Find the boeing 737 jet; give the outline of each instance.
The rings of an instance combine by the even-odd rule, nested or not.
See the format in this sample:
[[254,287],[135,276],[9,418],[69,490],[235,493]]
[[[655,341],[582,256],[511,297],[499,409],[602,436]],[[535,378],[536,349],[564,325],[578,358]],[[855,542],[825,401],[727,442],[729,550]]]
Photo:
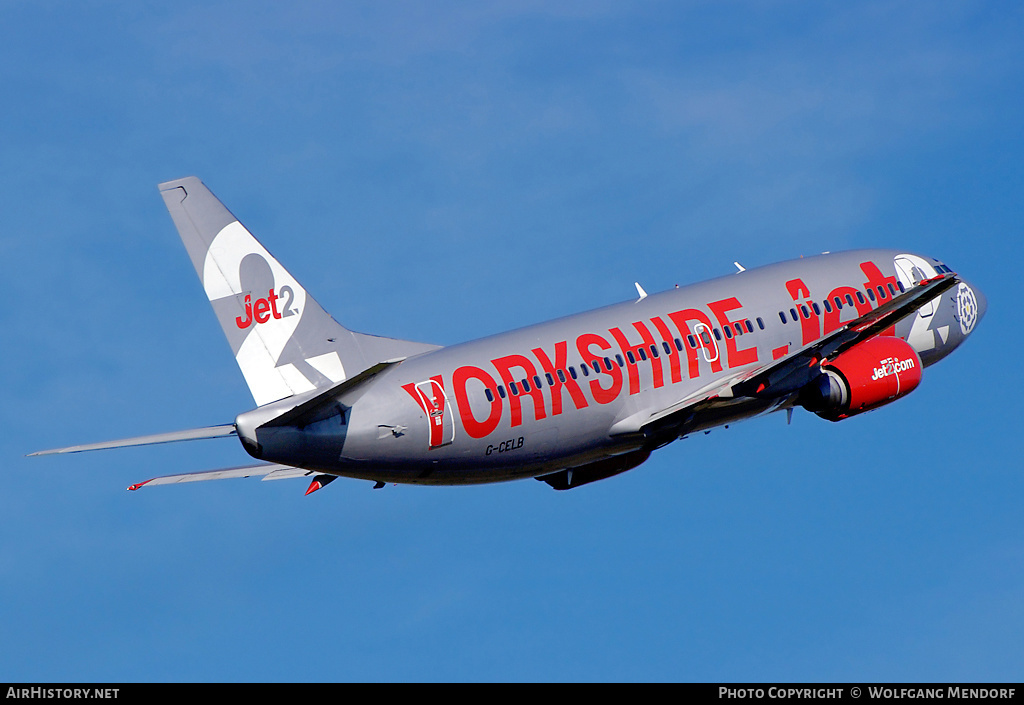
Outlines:
[[190,176],[158,187],[256,404],[224,425],[34,453],[63,453],[234,435],[258,464],[153,478],[127,488],[248,476],[310,479],[308,494],[340,476],[384,483],[451,485],[535,478],[564,491],[635,468],[658,448],[687,435],[759,415],[800,407],[834,422],[886,405],[916,389],[924,368],[944,358],[970,335],[987,308],[981,292],[935,258],[901,251],[875,249],[826,254],[740,271],[708,281],[649,295],[637,284],[637,299],[449,347],[355,333],[336,322],[197,178]]

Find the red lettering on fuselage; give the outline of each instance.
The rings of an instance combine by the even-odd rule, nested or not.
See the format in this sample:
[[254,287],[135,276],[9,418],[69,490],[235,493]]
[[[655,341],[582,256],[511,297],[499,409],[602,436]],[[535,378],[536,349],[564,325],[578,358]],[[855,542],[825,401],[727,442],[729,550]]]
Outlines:
[[468,435],[473,438],[483,438],[493,432],[497,427],[501,419],[503,408],[502,398],[494,393],[490,406],[488,417],[483,421],[477,421],[473,414],[467,390],[467,384],[470,379],[476,379],[483,383],[485,388],[493,390],[497,387],[494,380],[486,371],[474,366],[461,366],[454,371],[452,377],[452,386],[463,427]]
[[542,348],[535,348],[531,351],[537,358],[550,381],[552,404],[552,415],[559,415],[562,411],[562,391],[563,387],[568,391],[577,409],[581,409],[588,406],[586,398],[576,381],[570,376],[566,376],[564,371],[568,369],[567,358],[567,341],[555,342],[555,360],[553,364]]
[[821,328],[818,313],[814,307],[809,289],[801,279],[797,278],[786,282],[786,288],[795,304],[800,319],[802,335],[802,344],[806,345],[818,339],[821,335]]
[[[504,399],[508,399],[510,427],[523,425],[522,396],[531,396],[534,421],[563,414],[565,391],[578,411],[589,407],[587,387],[594,402],[604,406],[620,398],[626,382],[629,396],[642,392],[644,362],[651,364],[650,383],[655,390],[667,383],[661,356],[668,357],[671,384],[682,382],[681,353],[686,352],[688,378],[700,378],[702,366],[712,374],[722,373],[724,364],[730,369],[758,363],[759,355],[757,343],[741,348],[739,338],[750,331],[742,314],[732,320],[729,314],[744,308],[738,298],[730,297],[705,304],[717,323],[702,309],[688,308],[630,323],[635,334],[626,326],[613,326],[606,335],[587,331],[577,336],[574,343],[583,365],[569,365],[568,341],[556,341],[549,347],[533,347],[532,355],[510,354],[490,360],[498,376],[473,365],[460,366],[452,374],[452,389],[464,430],[470,438],[483,438],[497,430],[504,415]],[[784,283],[801,325],[801,345],[806,345],[841,327],[845,322],[871,311],[873,306],[855,286],[838,286],[829,293],[829,302],[823,313],[802,278],[794,278]],[[270,312],[279,317],[273,290],[267,298],[247,305],[248,324],[269,320]],[[885,277],[871,261],[859,264],[875,293],[880,285],[888,294],[876,296],[877,303],[894,294],[887,288],[896,281],[894,277]],[[404,385],[429,416],[431,409],[417,385]],[[788,355],[792,346],[787,344],[770,349],[772,360]],[[488,406],[484,407],[479,390],[486,390]],[[856,308],[856,314],[842,314],[842,307]],[[676,327],[681,338],[676,338],[666,319]],[[548,409],[544,388],[550,389],[550,405]],[[587,379],[588,385],[580,382],[577,370]],[[728,331],[723,346],[720,331]],[[476,402],[476,415],[470,400]],[[622,356],[613,352],[617,346]],[[833,305],[838,298],[842,305]]]
[[643,322],[637,321],[632,324],[641,337],[641,342],[634,346],[630,345],[626,337],[617,326],[609,331],[618,344],[622,354],[625,358],[629,385],[629,394],[633,395],[639,393],[639,361],[648,360],[651,364],[654,388],[659,388],[664,385],[662,368],[659,356],[655,356],[651,349],[655,347],[655,341]]
[[577,338],[577,349],[583,359],[584,363],[590,365],[591,369],[598,373],[607,374],[611,379],[611,385],[607,388],[602,387],[599,380],[594,380],[590,382],[591,393],[597,403],[602,404],[608,404],[617,398],[622,388],[622,372],[618,365],[613,363],[609,364],[610,358],[593,353],[590,348],[595,345],[602,350],[611,350],[611,346],[606,339],[599,335],[591,333],[584,333]]
[[[529,394],[533,403],[534,417],[537,421],[546,417],[544,400],[542,392],[536,385],[533,380],[536,375],[536,368],[528,358],[522,355],[512,354],[491,361],[497,370],[502,381],[509,390],[509,404],[511,415],[511,426],[514,427],[522,424],[521,401],[523,394]],[[526,375],[517,380],[512,373],[512,369],[522,369]],[[518,388],[519,393],[513,393]]]
[[[726,346],[729,369],[759,361],[756,346],[740,350],[737,346],[737,336],[733,334],[726,337]],[[707,304],[718,320],[723,329],[731,328],[733,324],[726,314],[729,311],[741,308],[741,303],[734,297]]]
[[680,357],[672,335],[668,327],[660,317],[655,316],[651,320],[657,330],[662,337],[663,341],[669,346],[669,351],[668,355],[670,364],[671,383],[677,383],[681,381]]
[[[871,261],[860,263],[860,268],[867,278],[866,287],[872,290],[872,298],[878,295],[877,304],[881,305],[884,301],[892,292],[887,288],[891,285],[893,287],[892,291],[898,290],[898,279],[894,276],[884,277],[878,267]],[[880,335],[887,336],[895,336],[895,325],[879,333]]]
[[[838,286],[827,295],[832,305],[832,312],[826,311],[824,318],[824,334],[830,333],[844,325],[843,321],[844,317],[848,323],[858,317],[871,311],[871,305],[863,298],[863,294],[853,287],[847,286]],[[842,308],[852,308],[857,312],[853,315],[844,316],[836,302],[837,297]]]
[[[709,336],[713,326],[708,316],[698,309],[689,308],[667,314],[675,325],[684,339],[692,334],[687,322],[694,321],[703,325]],[[699,377],[699,362],[697,349],[686,345],[688,361],[688,374],[691,379]],[[715,355],[710,364],[713,373],[722,372],[721,355]],[[715,341],[710,339],[706,342],[702,340],[700,335],[696,335],[696,342],[701,346],[716,346]]]

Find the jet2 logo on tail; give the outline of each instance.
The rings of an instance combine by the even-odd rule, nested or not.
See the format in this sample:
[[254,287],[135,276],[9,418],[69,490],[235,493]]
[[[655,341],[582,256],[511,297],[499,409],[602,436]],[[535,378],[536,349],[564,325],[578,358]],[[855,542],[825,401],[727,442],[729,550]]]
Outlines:
[[[254,322],[258,324],[266,323],[271,317],[278,319],[294,315],[299,311],[291,308],[294,297],[294,293],[291,287],[287,285],[283,285],[276,294],[272,287],[268,292],[267,298],[258,298],[254,304],[251,300],[251,294],[246,294],[244,299],[245,309],[245,320],[240,316],[236,317],[235,321],[238,328],[243,330],[251,326]],[[287,298],[283,306],[283,312],[278,310],[277,301]]]

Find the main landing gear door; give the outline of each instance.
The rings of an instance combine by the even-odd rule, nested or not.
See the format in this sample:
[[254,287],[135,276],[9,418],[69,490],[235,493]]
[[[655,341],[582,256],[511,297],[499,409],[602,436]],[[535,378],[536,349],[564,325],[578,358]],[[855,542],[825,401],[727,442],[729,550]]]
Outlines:
[[421,406],[426,414],[429,427],[429,448],[433,449],[449,444],[453,442],[455,429],[453,416],[444,390],[440,383],[432,379],[415,384],[415,389]]

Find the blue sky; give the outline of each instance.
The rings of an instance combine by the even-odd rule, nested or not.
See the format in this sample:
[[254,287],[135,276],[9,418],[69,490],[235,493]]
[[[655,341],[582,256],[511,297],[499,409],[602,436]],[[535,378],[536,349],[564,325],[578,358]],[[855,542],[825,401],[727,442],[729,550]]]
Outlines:
[[[599,680],[741,681],[1020,680],[1024,669],[1024,532],[1021,522],[1019,327],[1011,311],[1018,298],[1024,195],[1024,11],[1012,3],[569,2],[7,3],[0,24],[0,213],[0,252],[5,280],[0,497],[0,681]],[[468,488],[387,487],[343,479],[307,498],[304,483],[243,480],[126,492],[126,485],[157,475],[241,464],[248,458],[232,439],[40,459],[22,456],[42,448],[228,422],[252,403],[155,186],[191,173],[201,177],[339,321],[357,330],[445,345],[633,297],[635,280],[650,292],[804,254],[877,245],[938,256],[985,291],[988,317],[958,353],[926,371],[921,389],[895,405],[834,425],[805,413],[750,421],[666,447],[635,471],[564,494],[533,481]]]

